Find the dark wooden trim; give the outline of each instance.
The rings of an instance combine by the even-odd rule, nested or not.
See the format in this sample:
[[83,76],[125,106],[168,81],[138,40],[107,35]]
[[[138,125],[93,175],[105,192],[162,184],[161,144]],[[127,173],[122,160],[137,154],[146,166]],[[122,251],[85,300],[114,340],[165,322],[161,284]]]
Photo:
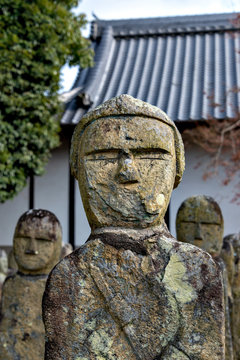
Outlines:
[[29,209],[33,209],[34,207],[34,176],[32,175],[30,175],[29,180]]

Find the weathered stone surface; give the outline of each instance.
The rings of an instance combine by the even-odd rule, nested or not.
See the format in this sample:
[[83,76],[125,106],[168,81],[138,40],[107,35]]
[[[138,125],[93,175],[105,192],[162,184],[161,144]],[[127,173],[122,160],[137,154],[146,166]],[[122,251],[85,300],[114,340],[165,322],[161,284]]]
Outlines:
[[0,360],[42,360],[44,356],[44,340],[45,332],[42,317],[42,298],[46,283],[47,275],[59,259],[60,257],[62,236],[60,223],[53,213],[45,210],[31,210],[20,217],[15,230],[13,245],[13,250],[19,271],[15,274],[7,278],[3,286],[1,310],[0,335]]
[[[104,232],[66,258],[52,272],[45,296],[45,324],[48,336],[46,359],[62,359],[66,358],[93,359],[154,359],[161,356],[165,359],[191,359],[194,355],[196,359],[210,359],[222,359],[222,298],[215,299],[215,294],[222,290],[218,271],[211,258],[196,248],[191,248],[191,257],[187,245],[176,243],[164,228],[157,231],[147,231],[142,234],[142,247],[146,249],[143,255],[127,249],[127,235],[134,241],[134,234],[124,230],[125,248],[118,249],[105,243]],[[195,266],[199,269],[197,279],[195,275]],[[106,234],[111,239],[111,232]]]
[[225,360],[233,360],[233,344],[230,317],[229,301],[231,298],[231,286],[229,282],[229,278],[232,274],[228,274],[228,266],[226,265],[221,257],[221,253],[223,244],[223,230],[224,226],[222,213],[220,208],[213,198],[203,195],[189,197],[182,203],[178,211],[176,219],[177,240],[190,243],[207,251],[219,265],[223,277],[224,291],[225,315]]
[[[225,237],[224,240],[223,255],[228,266],[229,272],[231,274],[229,275],[232,293],[231,291],[232,298],[230,310],[231,322],[233,341],[234,356],[234,360],[240,360],[240,234],[232,234]],[[233,249],[233,257],[232,254],[232,247]]]
[[224,237],[223,241],[223,245],[221,251],[220,256],[223,260],[226,266],[227,271],[228,281],[230,285],[229,287],[229,291],[228,296],[232,304],[232,287],[235,271],[235,260],[234,249],[231,241],[229,241],[232,237],[232,235]]
[[44,338],[45,332],[41,314],[41,308],[42,298],[46,283],[47,277],[46,275],[26,275],[16,274],[16,275],[8,277],[4,284],[3,290],[2,307],[2,317],[0,325],[0,360],[10,360],[24,359],[28,360],[35,359],[42,360],[44,356]]
[[215,257],[214,259],[218,264],[221,270],[223,278],[224,291],[225,315],[225,360],[230,360],[234,359],[234,350],[233,337],[231,323],[231,314],[230,316],[231,308],[231,297],[228,296],[231,292],[231,287],[228,281],[228,277],[226,264],[224,262],[221,258],[222,257]]
[[47,336],[45,359],[111,360],[116,359],[122,360],[141,359],[146,360],[169,359],[206,359],[219,360],[224,358],[224,328],[222,283],[219,268],[207,253],[191,245],[178,243],[170,234],[163,221],[172,190],[180,182],[184,166],[184,154],[182,140],[173,122],[159,109],[126,95],[122,95],[105,103],[85,116],[76,128],[72,141],[71,164],[73,172],[78,180],[84,206],[92,231],[87,243],[62,260],[54,269],[49,276],[43,301],[43,314]]

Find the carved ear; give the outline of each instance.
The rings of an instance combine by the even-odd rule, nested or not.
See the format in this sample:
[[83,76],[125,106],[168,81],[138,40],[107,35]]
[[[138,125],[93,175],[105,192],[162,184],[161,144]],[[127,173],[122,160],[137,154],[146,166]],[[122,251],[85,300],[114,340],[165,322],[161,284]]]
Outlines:
[[177,188],[177,187],[181,181],[182,177],[180,177],[177,175],[176,175],[173,189]]
[[70,154],[70,163],[71,173],[77,180],[78,178],[78,164],[79,148],[81,136],[81,129],[82,131],[80,124],[78,124],[75,128],[74,132],[72,136]]
[[174,133],[175,143],[176,163],[176,174],[175,178],[174,189],[178,186],[182,179],[183,174],[185,167],[185,163],[184,146],[181,135],[180,134],[176,127],[175,126],[173,127]]

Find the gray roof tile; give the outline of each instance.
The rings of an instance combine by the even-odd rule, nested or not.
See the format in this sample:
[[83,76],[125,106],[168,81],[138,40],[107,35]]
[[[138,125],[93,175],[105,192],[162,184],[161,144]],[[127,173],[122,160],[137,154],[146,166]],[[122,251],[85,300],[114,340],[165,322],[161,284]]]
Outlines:
[[240,110],[240,92],[235,90],[240,89],[240,34],[232,22],[237,14],[215,14],[211,15],[182,16],[174,17],[143,19],[117,20],[108,21],[96,20],[92,25],[92,42],[95,53],[95,66],[90,69],[80,70],[72,90],[64,95],[67,100],[66,109],[61,120],[62,124],[76,124],[87,110],[87,106],[82,105],[81,98],[90,99],[89,104],[92,108],[106,100],[119,94],[126,93],[160,107],[175,121],[203,120],[212,117],[219,119],[226,117],[234,117]]

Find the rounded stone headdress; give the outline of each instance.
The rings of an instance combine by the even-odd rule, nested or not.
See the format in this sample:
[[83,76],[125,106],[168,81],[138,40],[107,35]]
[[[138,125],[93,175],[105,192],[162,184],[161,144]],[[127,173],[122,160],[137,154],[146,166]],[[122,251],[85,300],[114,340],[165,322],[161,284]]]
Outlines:
[[101,118],[120,116],[138,116],[146,118],[155,119],[167,124],[173,129],[174,134],[176,158],[176,174],[174,188],[176,188],[181,181],[185,165],[184,150],[183,142],[181,136],[174,123],[165,113],[157,107],[138,99],[136,99],[129,95],[123,94],[107,101],[89,112],[85,115],[83,117],[77,125],[72,137],[70,157],[71,172],[76,179],[78,178],[78,168],[79,146],[81,139],[83,133],[89,124]]

